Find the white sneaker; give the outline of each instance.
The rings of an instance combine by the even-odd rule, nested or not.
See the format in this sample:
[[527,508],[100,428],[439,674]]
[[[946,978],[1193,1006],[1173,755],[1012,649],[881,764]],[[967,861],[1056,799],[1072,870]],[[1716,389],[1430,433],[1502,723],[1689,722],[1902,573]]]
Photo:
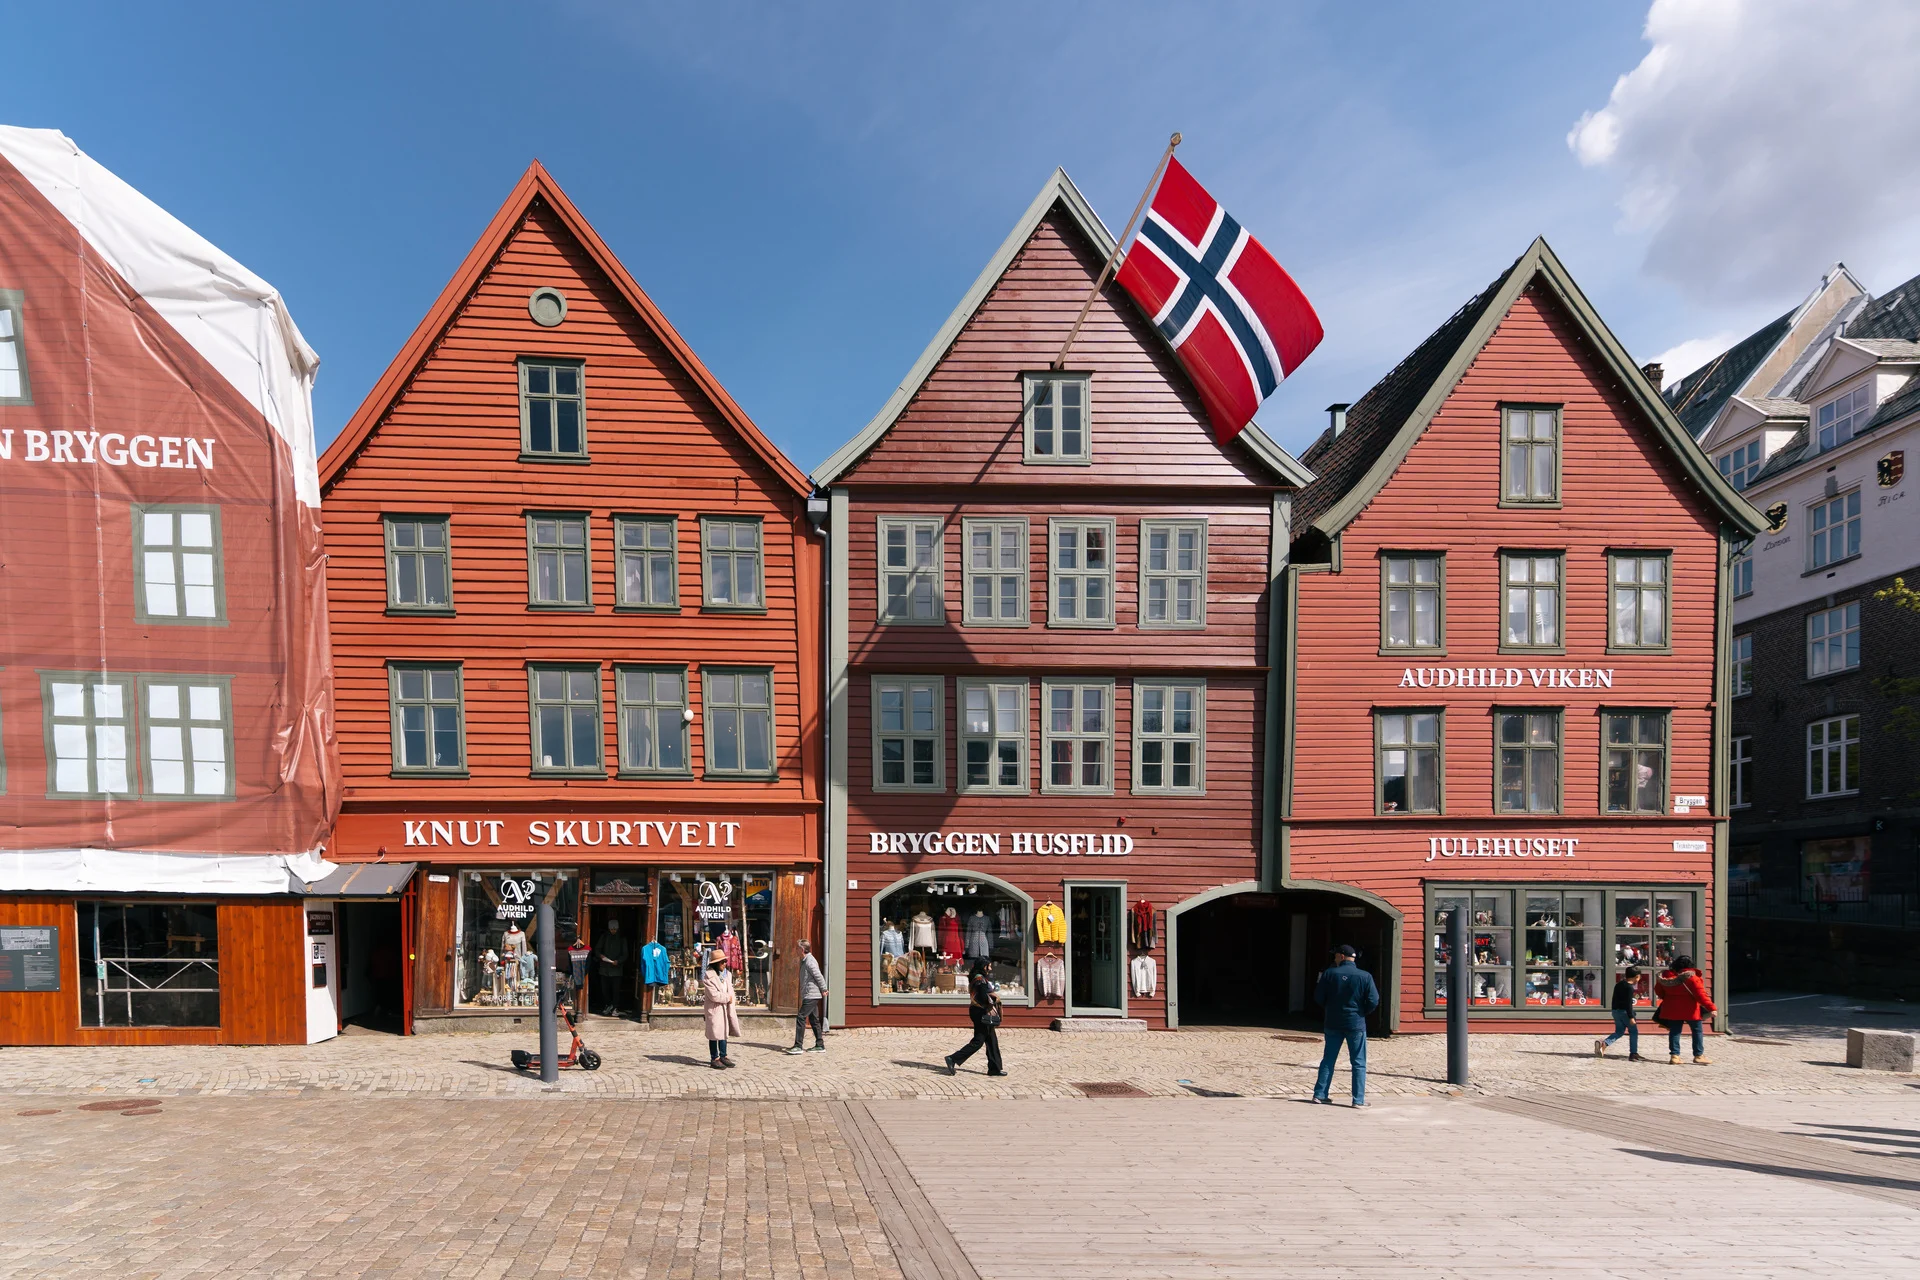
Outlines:
[[1597,1038],[1594,1043],[1594,1052],[1596,1057],[1604,1057],[1607,1046],[1607,1041],[1603,1038]]

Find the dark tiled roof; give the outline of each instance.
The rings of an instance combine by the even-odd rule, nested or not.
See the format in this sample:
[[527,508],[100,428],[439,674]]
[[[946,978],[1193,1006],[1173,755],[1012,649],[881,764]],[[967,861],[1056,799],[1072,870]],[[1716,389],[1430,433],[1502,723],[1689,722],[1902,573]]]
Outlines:
[[1898,391],[1880,405],[1874,416],[1863,430],[1870,431],[1907,416],[1920,409],[1920,374],[1916,374]]
[[1663,397],[1690,436],[1698,440],[1711,424],[1729,398],[1735,394],[1789,330],[1793,313],[1789,312],[1760,329],[1663,392]]
[[1295,506],[1294,530],[1303,531],[1351,489],[1392,442],[1396,434],[1434,384],[1514,269],[1518,259],[1456,312],[1349,408],[1344,431],[1336,438],[1327,430],[1309,447],[1301,459],[1318,477],[1300,493]]
[[1851,339],[1920,339],[1920,275],[1870,301],[1847,326],[1844,336]]
[[1810,455],[1808,427],[1802,426],[1767,462],[1747,487],[1749,492],[1765,481],[1793,467]]

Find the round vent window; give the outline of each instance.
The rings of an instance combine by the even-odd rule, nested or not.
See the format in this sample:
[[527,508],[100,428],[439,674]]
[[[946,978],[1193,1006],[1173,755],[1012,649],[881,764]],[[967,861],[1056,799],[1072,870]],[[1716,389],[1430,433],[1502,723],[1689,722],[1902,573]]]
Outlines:
[[529,313],[534,322],[545,327],[556,327],[563,321],[567,312],[567,302],[564,294],[556,288],[541,287],[534,290],[530,296],[528,304]]

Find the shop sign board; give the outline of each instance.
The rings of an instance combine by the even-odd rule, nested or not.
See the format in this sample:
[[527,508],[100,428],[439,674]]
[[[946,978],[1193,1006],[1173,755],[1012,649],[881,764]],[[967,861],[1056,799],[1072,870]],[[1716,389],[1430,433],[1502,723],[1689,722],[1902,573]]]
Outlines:
[[1520,668],[1516,667],[1446,667],[1404,667],[1398,688],[1476,688],[1499,689],[1524,688],[1564,689],[1613,689],[1615,669],[1559,667]]
[[1429,837],[1428,862],[1441,858],[1573,858],[1581,838],[1566,837],[1488,836]]
[[58,992],[60,987],[59,932],[58,926],[0,927],[0,992]]
[[1124,856],[1134,851],[1133,837],[1122,833],[996,832],[929,831],[925,832],[869,832],[870,854],[946,854],[958,856],[995,856],[1007,851],[1016,856]]

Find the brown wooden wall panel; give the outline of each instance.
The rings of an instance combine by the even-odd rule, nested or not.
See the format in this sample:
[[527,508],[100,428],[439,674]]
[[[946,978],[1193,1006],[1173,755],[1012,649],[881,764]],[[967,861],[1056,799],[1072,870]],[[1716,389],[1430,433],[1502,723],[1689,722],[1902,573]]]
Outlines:
[[415,931],[416,961],[415,1011],[423,1013],[448,1012],[452,1006],[454,919],[456,907],[456,886],[451,879],[436,880],[429,877],[421,883],[419,895],[421,918],[420,927]]
[[306,986],[309,971],[305,948],[303,905],[297,901],[223,901],[219,907],[222,1044],[297,1044],[306,1042]]
[[56,992],[0,992],[0,1045],[49,1045],[78,1043],[78,1018],[79,980],[76,938],[77,919],[73,901],[38,897],[0,897],[0,926],[56,927],[60,932],[60,990]]

